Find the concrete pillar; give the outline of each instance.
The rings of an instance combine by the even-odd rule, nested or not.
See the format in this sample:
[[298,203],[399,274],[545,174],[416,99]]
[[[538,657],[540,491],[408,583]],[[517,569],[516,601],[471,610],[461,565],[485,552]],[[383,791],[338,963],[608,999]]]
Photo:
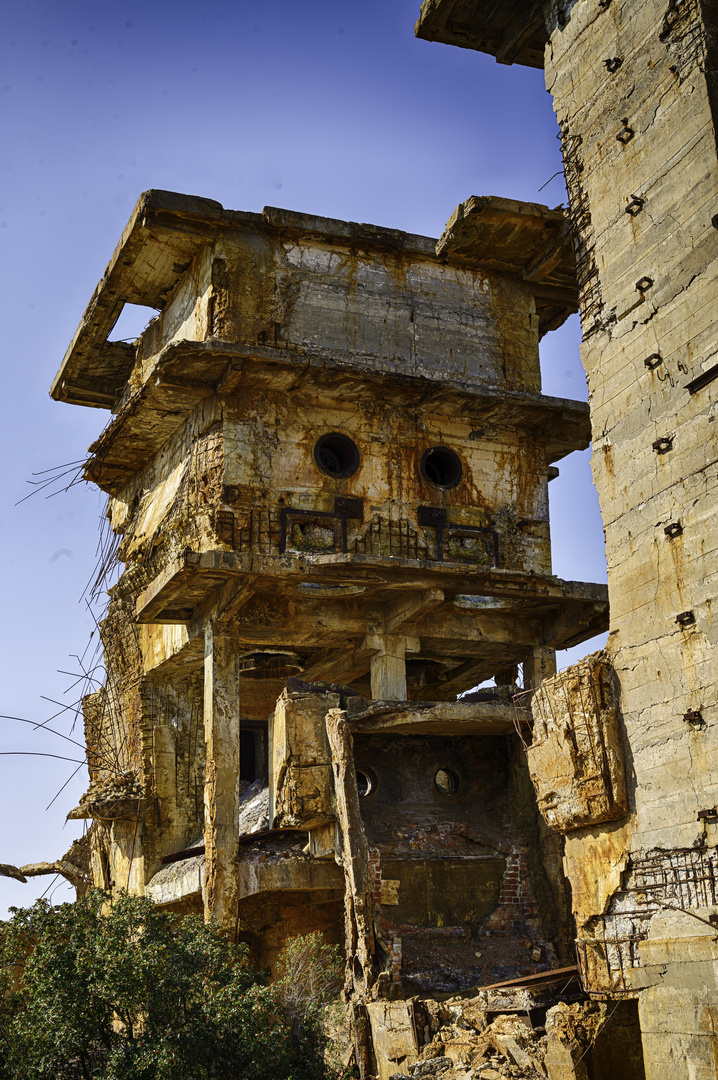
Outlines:
[[534,689],[539,686],[543,680],[556,674],[556,654],[554,649],[540,646],[535,646],[525,657],[523,663],[523,685],[525,690]]
[[403,635],[390,635],[378,633],[367,635],[367,646],[376,651],[371,661],[371,697],[376,700],[407,701],[406,665],[405,660],[406,652],[419,652],[419,639]]
[[204,691],[204,720],[206,759],[206,772],[204,796],[205,818],[205,854],[206,862],[204,895],[205,919],[213,918],[224,933],[234,933],[236,929],[238,905],[238,841],[239,775],[239,679],[237,649],[229,638],[215,637],[213,625],[209,622],[205,629]]
[[405,658],[403,648],[398,656],[398,649],[392,652],[378,653],[372,658],[371,667],[371,693],[373,699],[397,701],[407,701],[407,690]]

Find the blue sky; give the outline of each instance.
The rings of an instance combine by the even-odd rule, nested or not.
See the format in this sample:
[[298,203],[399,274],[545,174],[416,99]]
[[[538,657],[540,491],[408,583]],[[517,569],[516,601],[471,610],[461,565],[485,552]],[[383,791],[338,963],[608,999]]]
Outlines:
[[[5,450],[0,483],[0,581],[3,599],[0,712],[41,722],[59,710],[50,700],[72,703],[74,674],[94,624],[81,596],[94,565],[102,497],[85,484],[47,500],[40,494],[17,506],[35,472],[82,459],[109,414],[50,401],[47,389],[140,191],[154,186],[214,198],[230,208],[257,211],[267,204],[438,236],[455,206],[472,194],[493,194],[557,205],[566,198],[560,175],[539,190],[561,167],[556,125],[541,71],[497,65],[491,57],[417,40],[412,36],[419,0],[304,0],[206,0],[203,5],[151,0],[142,3],[18,2],[6,8],[0,57],[0,261],[3,340],[0,442]],[[82,768],[48,811],[44,810],[76,765],[17,753],[31,751],[78,757],[72,744],[16,721],[0,720],[0,818],[3,822],[0,862],[23,863],[61,856],[82,825],[63,820],[85,787]],[[561,477],[551,484],[555,572],[568,579],[606,580],[600,519],[586,453],[561,462]],[[586,387],[578,355],[577,318],[543,341],[544,393],[586,399]],[[28,904],[51,883],[45,878],[24,886],[0,877],[0,918],[8,904]],[[51,725],[69,735],[74,715],[63,712]],[[54,899],[68,899],[71,890],[59,887]]]

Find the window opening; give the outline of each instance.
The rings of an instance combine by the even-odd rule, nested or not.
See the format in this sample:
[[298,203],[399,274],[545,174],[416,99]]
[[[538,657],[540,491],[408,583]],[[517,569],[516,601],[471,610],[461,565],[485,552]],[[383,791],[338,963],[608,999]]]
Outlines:
[[359,452],[353,441],[346,436],[338,433],[332,433],[321,437],[315,445],[314,452],[315,461],[319,467],[325,474],[337,479],[350,477],[355,474],[359,466],[360,458]]
[[425,452],[422,458],[420,467],[423,478],[434,486],[444,489],[449,489],[457,486],[462,477],[462,467],[461,460],[455,452],[445,447],[433,447]]
[[375,773],[369,769],[364,767],[356,769],[356,776],[358,793],[360,797],[367,797],[373,794],[376,790],[378,785],[378,781]]
[[446,767],[442,767],[435,773],[434,782],[436,787],[442,794],[449,795],[455,794],[459,787],[460,782],[457,774],[452,770]]

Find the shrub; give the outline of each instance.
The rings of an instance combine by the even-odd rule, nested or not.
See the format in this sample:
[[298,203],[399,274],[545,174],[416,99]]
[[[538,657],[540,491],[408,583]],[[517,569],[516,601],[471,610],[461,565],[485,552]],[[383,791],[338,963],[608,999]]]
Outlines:
[[334,972],[332,956],[320,941],[307,949],[300,938],[290,944],[285,977],[301,955],[311,955],[303,998],[289,993],[284,982],[267,987],[248,964],[246,947],[232,943],[194,916],[179,920],[142,898],[122,896],[109,907],[109,897],[96,890],[75,903],[52,907],[44,900],[27,909],[16,909],[0,935],[0,1080],[220,1080],[328,1080],[333,1075],[324,1061],[324,1040],[314,1007],[334,983],[322,979],[318,967],[326,962]]

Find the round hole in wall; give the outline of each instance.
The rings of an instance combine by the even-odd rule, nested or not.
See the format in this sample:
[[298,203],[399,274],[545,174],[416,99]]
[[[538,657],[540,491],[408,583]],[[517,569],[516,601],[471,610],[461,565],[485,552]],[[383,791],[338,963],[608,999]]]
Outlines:
[[439,446],[428,449],[422,457],[420,467],[422,476],[432,485],[443,489],[449,489],[457,486],[462,477],[462,466],[460,458],[454,451],[444,447]]
[[318,466],[325,474],[337,479],[350,477],[358,470],[360,459],[359,452],[353,441],[347,436],[337,433],[330,433],[319,438],[314,447],[314,457]]
[[360,797],[367,797],[373,794],[377,790],[378,782],[376,775],[371,769],[364,766],[356,769],[356,776],[358,793]]
[[460,783],[458,775],[452,770],[447,767],[442,767],[435,772],[434,782],[437,789],[443,794],[448,795],[452,795],[457,792]]

